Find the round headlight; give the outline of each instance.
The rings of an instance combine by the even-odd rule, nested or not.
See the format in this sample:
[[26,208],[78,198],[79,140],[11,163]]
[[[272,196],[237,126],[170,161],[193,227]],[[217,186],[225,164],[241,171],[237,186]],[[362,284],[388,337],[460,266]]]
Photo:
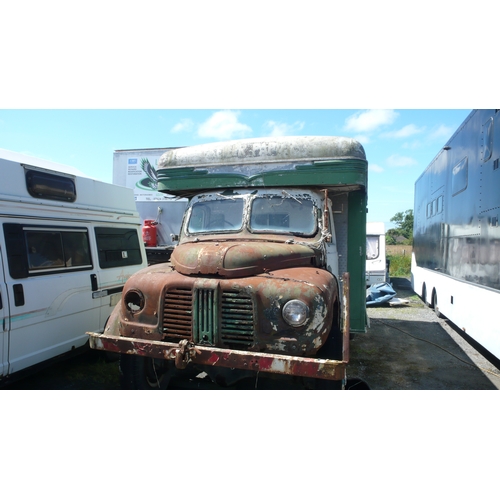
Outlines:
[[126,307],[132,314],[136,313],[140,311],[144,308],[145,302],[143,294],[138,290],[129,290],[126,294],[124,298],[124,302]]
[[285,321],[290,325],[295,327],[302,326],[307,320],[309,316],[309,308],[305,303],[300,300],[295,299],[286,303],[282,311],[282,315]]

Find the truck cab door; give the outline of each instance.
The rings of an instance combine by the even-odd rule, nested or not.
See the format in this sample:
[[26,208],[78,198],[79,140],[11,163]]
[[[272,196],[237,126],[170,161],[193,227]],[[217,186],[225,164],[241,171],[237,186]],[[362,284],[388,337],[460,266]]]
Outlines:
[[8,352],[9,330],[10,321],[9,320],[9,302],[7,294],[7,289],[5,281],[4,266],[2,255],[2,250],[0,247],[0,377],[6,376],[8,373]]

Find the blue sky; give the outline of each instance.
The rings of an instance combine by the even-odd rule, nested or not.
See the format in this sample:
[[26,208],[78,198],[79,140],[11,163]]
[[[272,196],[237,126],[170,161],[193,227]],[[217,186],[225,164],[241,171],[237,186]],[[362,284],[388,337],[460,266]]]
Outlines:
[[368,221],[384,221],[391,228],[390,219],[398,212],[413,208],[413,190],[415,181],[471,111],[467,109],[440,109],[331,110],[283,109],[183,110],[175,109],[143,110],[99,109],[93,110],[73,109],[0,109],[0,148],[11,150],[75,167],[91,177],[107,182],[113,182],[113,151],[119,149],[134,149],[185,146],[238,138],[295,135],[334,135],[354,137],[364,145],[369,163],[369,204]]

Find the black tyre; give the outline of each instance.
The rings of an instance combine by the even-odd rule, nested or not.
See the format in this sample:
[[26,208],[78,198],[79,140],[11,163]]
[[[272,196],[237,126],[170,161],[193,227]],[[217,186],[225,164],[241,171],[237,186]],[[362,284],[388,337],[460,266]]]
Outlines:
[[442,318],[444,317],[442,313],[441,313],[439,309],[438,302],[437,294],[434,290],[433,296],[432,303],[433,308],[435,313],[438,318]]
[[119,369],[120,367],[120,384],[122,389],[133,390],[165,389],[168,387],[174,367],[168,362],[148,357],[122,354],[120,357]]
[[427,301],[427,291],[425,283],[424,282],[422,289],[422,293],[421,298],[424,304],[424,305],[429,306],[429,304]]
[[[320,358],[338,360],[342,360],[343,350],[343,334],[339,324],[338,320],[334,320],[333,324],[326,342],[320,349],[317,354],[316,357]],[[344,380],[337,380],[333,381],[329,380],[316,379],[315,388],[319,390],[336,390],[344,388]]]

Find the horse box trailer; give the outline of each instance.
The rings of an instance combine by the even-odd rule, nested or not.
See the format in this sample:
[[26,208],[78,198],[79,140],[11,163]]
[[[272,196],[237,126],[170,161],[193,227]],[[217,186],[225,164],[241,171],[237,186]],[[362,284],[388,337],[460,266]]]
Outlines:
[[84,346],[88,340],[85,332],[92,328],[101,332],[114,307],[119,301],[124,284],[133,273],[146,266],[145,250],[140,238],[140,221],[136,210],[133,193],[130,189],[91,179],[73,168],[5,150],[0,150],[0,301],[1,336],[0,341],[0,381],[6,382],[11,376],[55,357]]
[[350,138],[313,136],[248,139],[181,148],[164,152],[158,165],[158,187],[161,192],[189,199],[176,246],[169,262],[150,266],[140,271],[126,282],[122,299],[115,309],[103,333],[89,332],[92,348],[121,353],[121,380],[124,388],[167,388],[170,378],[206,374],[216,385],[229,386],[243,379],[259,386],[275,380],[298,383],[300,388],[345,387],[350,332],[364,332],[366,328],[365,252],[366,248],[367,162],[362,144]]
[[412,280],[413,290],[440,315],[444,315],[471,338],[500,360],[500,325],[497,314],[500,302],[500,112],[494,110],[473,110],[432,161],[415,183],[414,236],[412,263]]

